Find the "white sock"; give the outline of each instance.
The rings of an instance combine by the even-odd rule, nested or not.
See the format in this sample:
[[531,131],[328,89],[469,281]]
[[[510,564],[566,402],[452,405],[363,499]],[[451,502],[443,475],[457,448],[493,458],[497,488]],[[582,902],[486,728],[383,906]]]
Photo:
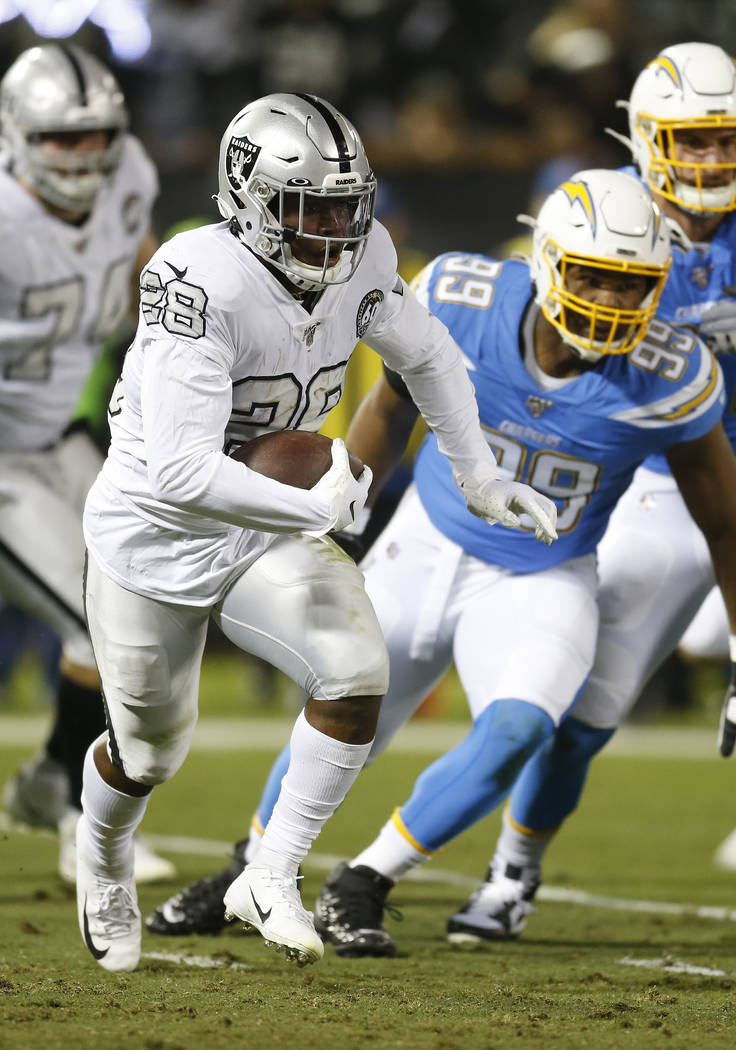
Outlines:
[[415,843],[404,826],[397,809],[392,817],[383,827],[375,841],[349,863],[350,867],[365,865],[396,882],[411,869],[424,863],[436,854],[425,850]]
[[283,779],[279,796],[263,835],[260,845],[251,863],[277,869],[293,876],[327,820],[342,802],[364,764],[373,742],[354,744],[341,742],[319,731],[309,724],[302,710],[295,723],[290,740],[290,763]]
[[521,867],[541,868],[542,859],[554,836],[554,831],[539,833],[533,833],[521,830],[518,825],[512,823],[508,807],[505,807],[503,815],[502,829],[497,842],[494,860],[499,860],[503,863]]
[[243,855],[246,864],[250,864],[261,843],[263,835],[263,830],[257,820],[257,813],[252,819],[246,846],[244,850]]
[[100,740],[96,740],[88,749],[84,761],[82,797],[83,819],[78,826],[77,835],[85,834],[87,856],[96,870],[104,877],[114,881],[120,878],[129,879],[133,874],[134,857],[133,836],[144,815],[150,796],[136,797],[119,792],[104,781],[97,768],[94,759],[94,750]]

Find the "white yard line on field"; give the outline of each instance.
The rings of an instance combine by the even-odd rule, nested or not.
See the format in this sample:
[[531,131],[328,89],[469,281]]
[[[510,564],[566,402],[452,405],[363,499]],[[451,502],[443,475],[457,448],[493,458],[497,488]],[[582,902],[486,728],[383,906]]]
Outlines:
[[[716,743],[716,729],[645,726],[623,726],[602,752],[602,757],[707,758],[719,761]],[[287,743],[294,719],[281,717],[272,719],[230,718],[202,718],[196,728],[192,750],[201,752],[238,751],[278,751]],[[459,743],[468,733],[468,724],[463,722],[413,720],[400,730],[391,746],[393,751],[422,754],[440,754]],[[32,747],[40,744],[48,733],[48,718],[44,715],[18,716],[0,715],[0,747]]]
[[661,969],[670,973],[717,977],[732,977],[736,975],[720,969],[690,964],[669,956],[664,956],[658,959],[634,959],[627,955],[618,961],[618,964],[649,969]]
[[152,952],[147,952],[141,954],[141,958],[159,961],[165,961],[200,968],[212,968],[244,970],[251,970],[255,968],[251,965],[202,955],[189,955],[182,953]]

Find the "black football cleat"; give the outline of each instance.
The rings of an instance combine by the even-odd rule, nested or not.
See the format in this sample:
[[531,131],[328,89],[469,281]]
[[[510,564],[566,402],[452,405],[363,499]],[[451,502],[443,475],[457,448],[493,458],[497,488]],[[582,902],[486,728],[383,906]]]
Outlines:
[[149,932],[162,935],[183,936],[197,934],[211,934],[219,932],[234,920],[226,920],[223,898],[226,890],[244,870],[245,864],[244,854],[247,843],[247,839],[235,844],[232,861],[227,867],[216,873],[196,881],[158,906],[145,920],[145,927]]
[[360,865],[353,868],[342,862],[327,878],[315,903],[314,916],[315,928],[323,941],[332,943],[337,954],[343,957],[393,957],[396,952],[396,945],[389,933],[381,926],[385,909],[395,918],[401,919],[400,912],[386,903],[386,897],[395,883],[368,866]]

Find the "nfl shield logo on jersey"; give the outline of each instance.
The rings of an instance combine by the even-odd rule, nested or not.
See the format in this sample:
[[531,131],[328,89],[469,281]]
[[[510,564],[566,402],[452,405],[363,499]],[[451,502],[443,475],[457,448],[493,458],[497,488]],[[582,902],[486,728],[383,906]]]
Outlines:
[[535,418],[540,418],[545,410],[553,406],[553,401],[534,395],[529,395],[525,403],[531,415]]
[[374,289],[364,296],[358,308],[356,320],[356,335],[358,339],[361,339],[370,326],[377,308],[384,298],[383,292],[378,289]]
[[702,289],[707,288],[713,268],[713,265],[695,265],[691,271],[691,280],[696,286]]

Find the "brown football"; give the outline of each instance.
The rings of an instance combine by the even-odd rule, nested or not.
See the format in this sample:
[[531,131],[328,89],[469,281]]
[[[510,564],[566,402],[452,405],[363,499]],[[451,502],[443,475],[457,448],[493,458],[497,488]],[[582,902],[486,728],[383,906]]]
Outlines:
[[[244,463],[252,470],[285,484],[304,489],[312,488],[331,467],[331,439],[322,434],[297,430],[287,430],[261,435],[238,447],[230,454],[232,458]],[[357,478],[363,470],[363,463],[350,452],[349,456],[352,473]]]

